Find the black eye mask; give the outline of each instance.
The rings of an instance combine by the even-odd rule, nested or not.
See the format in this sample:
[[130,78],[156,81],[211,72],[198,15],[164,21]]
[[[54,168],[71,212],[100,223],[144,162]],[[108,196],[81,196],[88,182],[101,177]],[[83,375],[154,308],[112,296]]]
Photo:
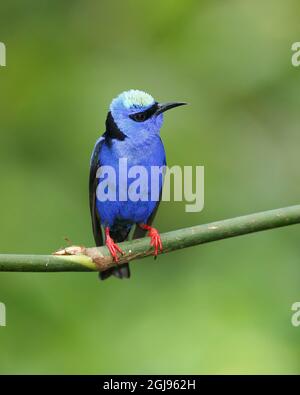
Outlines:
[[130,114],[129,117],[133,120],[137,122],[143,122],[150,118],[155,114],[158,109],[158,104],[156,101],[153,105],[146,110],[141,112],[133,113],[135,114]]

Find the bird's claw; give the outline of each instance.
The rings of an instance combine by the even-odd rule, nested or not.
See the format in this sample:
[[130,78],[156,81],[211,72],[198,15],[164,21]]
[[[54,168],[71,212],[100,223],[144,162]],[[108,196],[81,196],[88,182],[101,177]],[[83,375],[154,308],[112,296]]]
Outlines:
[[119,259],[117,252],[118,252],[123,255],[125,254],[123,250],[114,242],[112,238],[108,235],[106,238],[106,245],[110,253],[113,258],[113,260],[117,263]]
[[154,247],[154,256],[157,257],[158,253],[163,251],[163,248],[161,238],[159,233],[157,230],[157,229],[151,227],[151,228],[148,233],[148,236],[151,238],[150,245]]

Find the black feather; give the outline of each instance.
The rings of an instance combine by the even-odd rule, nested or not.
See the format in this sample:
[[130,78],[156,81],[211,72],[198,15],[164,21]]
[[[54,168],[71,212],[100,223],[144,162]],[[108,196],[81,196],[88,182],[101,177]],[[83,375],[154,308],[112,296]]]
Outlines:
[[90,210],[92,222],[93,233],[96,245],[99,246],[103,245],[103,240],[102,235],[100,218],[96,208],[96,192],[98,184],[97,179],[97,172],[100,166],[99,157],[100,150],[104,142],[104,139],[99,139],[94,149],[92,157],[90,166],[89,187],[89,194]]
[[114,120],[112,115],[110,111],[109,111],[107,115],[106,122],[106,131],[104,135],[105,136],[106,144],[107,142],[109,146],[111,145],[111,141],[112,139],[116,139],[122,141],[124,141],[127,136],[121,131]]

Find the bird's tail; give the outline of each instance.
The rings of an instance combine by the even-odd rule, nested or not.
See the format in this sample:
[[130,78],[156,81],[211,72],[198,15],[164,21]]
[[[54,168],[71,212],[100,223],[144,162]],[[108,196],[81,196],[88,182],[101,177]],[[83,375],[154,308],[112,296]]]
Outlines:
[[130,271],[128,262],[123,264],[121,264],[116,267],[110,268],[102,272],[99,272],[99,278],[102,280],[104,280],[108,278],[113,275],[114,276],[120,279],[129,278],[130,278]]

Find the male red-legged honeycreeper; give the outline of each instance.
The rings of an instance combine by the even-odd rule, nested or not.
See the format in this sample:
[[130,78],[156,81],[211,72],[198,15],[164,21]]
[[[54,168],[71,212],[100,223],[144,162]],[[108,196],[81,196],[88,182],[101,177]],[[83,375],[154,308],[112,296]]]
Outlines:
[[[143,166],[150,176],[151,166],[166,166],[166,158],[164,146],[160,137],[160,131],[163,121],[163,112],[173,108],[187,103],[175,102],[161,104],[155,101],[151,95],[139,90],[130,90],[122,93],[112,101],[107,115],[105,132],[97,141],[93,151],[90,166],[90,177],[89,184],[90,206],[94,238],[97,246],[106,245],[117,264],[119,255],[123,253],[121,249],[116,243],[126,240],[130,233],[134,239],[145,235],[147,231],[151,239],[150,243],[153,247],[155,257],[163,247],[159,232],[151,225],[160,201],[159,197],[155,200],[151,199],[151,182],[149,177],[148,199],[135,201],[119,199],[120,184],[118,186],[120,158],[126,158],[128,170],[131,166]],[[98,174],[104,166],[111,166],[117,174],[115,187],[117,199],[114,201],[98,199],[97,190],[100,180]],[[124,263],[100,273],[100,278],[105,279],[112,275],[122,279],[130,277],[129,265]],[[162,176],[159,180],[159,189],[161,193],[163,181]],[[128,178],[128,189],[133,179]]]

